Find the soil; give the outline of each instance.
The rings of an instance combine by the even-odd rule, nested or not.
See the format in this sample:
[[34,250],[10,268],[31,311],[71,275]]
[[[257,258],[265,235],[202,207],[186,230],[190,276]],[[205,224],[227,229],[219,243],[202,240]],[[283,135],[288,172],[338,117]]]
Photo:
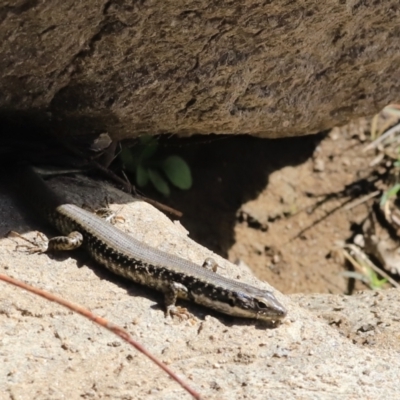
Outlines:
[[[367,178],[371,171],[369,164],[374,155],[362,152],[369,123],[364,119],[344,127],[306,137],[269,140],[243,136],[230,137],[216,136],[207,139],[195,137],[188,139],[161,139],[164,154],[178,154],[185,158],[192,171],[194,184],[190,191],[174,190],[169,200],[158,196],[159,200],[185,213],[181,221],[193,239],[234,263],[243,262],[248,265],[259,279],[264,280],[284,293],[347,293],[351,290],[365,287],[361,282],[350,281],[343,273],[347,268],[341,255],[340,246],[354,235],[354,231],[366,217],[372,203],[368,202],[347,210],[343,207],[356,196],[363,194],[363,178]],[[146,188],[145,194],[154,197],[156,193]]]

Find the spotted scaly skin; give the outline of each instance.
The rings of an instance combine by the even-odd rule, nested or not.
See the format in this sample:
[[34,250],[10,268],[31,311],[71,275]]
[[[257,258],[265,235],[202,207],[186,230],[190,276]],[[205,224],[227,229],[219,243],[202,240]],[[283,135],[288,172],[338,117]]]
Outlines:
[[[217,273],[180,257],[159,250],[135,239],[94,214],[72,204],[64,204],[32,170],[28,169],[19,180],[26,185],[34,186],[32,198],[36,195],[40,197],[40,212],[62,235],[69,235],[75,231],[80,239],[71,247],[76,247],[82,244],[92,258],[113,272],[126,278],[164,293],[167,312],[174,311],[177,298],[188,300],[217,311],[236,317],[249,318],[266,321],[281,321],[286,315],[286,310],[270,291],[259,289],[253,286],[224,277]],[[45,194],[49,200],[44,199]]]

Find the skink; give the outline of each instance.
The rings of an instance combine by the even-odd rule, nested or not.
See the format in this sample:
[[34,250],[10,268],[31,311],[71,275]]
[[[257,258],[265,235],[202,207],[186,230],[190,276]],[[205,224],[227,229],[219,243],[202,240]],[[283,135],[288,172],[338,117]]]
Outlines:
[[164,294],[167,314],[176,312],[175,304],[178,298],[188,300],[231,316],[257,319],[267,321],[278,321],[284,318],[287,312],[271,292],[224,277],[210,269],[198,265],[181,257],[161,251],[137,240],[96,215],[72,204],[65,204],[33,170],[28,167],[21,167],[15,179],[16,185],[29,197],[29,201],[43,217],[63,235],[70,235],[73,244],[65,237],[50,239],[49,248],[71,249],[82,245],[93,259],[115,273],[138,283],[160,291]]

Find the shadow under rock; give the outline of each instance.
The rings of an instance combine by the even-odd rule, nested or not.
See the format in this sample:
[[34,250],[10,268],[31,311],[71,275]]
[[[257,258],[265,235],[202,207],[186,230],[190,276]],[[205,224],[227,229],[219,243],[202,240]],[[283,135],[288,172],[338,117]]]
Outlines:
[[[237,218],[237,213],[242,204],[257,197],[268,184],[269,175],[275,171],[288,166],[294,166],[304,163],[313,153],[315,149],[328,132],[300,137],[280,139],[261,139],[245,135],[233,136],[212,135],[205,137],[194,136],[190,138],[175,138],[160,137],[160,150],[166,155],[177,154],[183,157],[191,168],[193,179],[193,187],[187,191],[173,190],[169,202],[171,206],[183,212],[182,224],[188,229],[191,238],[226,258],[228,251],[234,242],[234,228]],[[152,197],[158,196],[159,201],[167,201],[153,192],[146,194]]]

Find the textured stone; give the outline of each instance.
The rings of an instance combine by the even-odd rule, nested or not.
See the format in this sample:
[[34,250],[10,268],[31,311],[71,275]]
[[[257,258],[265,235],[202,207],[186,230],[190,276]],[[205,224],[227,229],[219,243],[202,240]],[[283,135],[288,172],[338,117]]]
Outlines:
[[166,132],[184,135],[199,133],[246,133],[267,137],[298,135],[319,131],[341,124],[353,118],[374,113],[397,97],[400,89],[400,46],[399,9],[397,0],[345,0],[273,2],[256,0],[215,2],[210,0],[195,1],[143,2],[94,0],[41,2],[33,0],[3,1],[0,10],[0,108],[5,116],[11,110],[24,115],[32,115],[66,133],[89,133],[107,131],[115,138],[132,137],[144,132],[154,134]]
[[[76,255],[50,256],[46,254],[27,254],[15,248],[20,239],[4,238],[4,233],[12,228],[34,239],[37,226],[27,225],[4,191],[0,191],[0,272],[56,294],[90,309],[98,315],[125,328],[133,337],[176,372],[207,399],[279,399],[395,399],[399,397],[400,349],[398,308],[400,293],[397,289],[378,292],[370,291],[354,296],[325,295],[321,294],[284,296],[276,291],[276,295],[288,309],[288,316],[277,329],[268,329],[260,324],[233,319],[182,301],[197,318],[187,321],[166,319],[161,308],[162,296],[148,289],[117,278],[91,262],[80,262]],[[0,399],[42,400],[47,399],[152,399],[173,400],[190,398],[181,388],[154,365],[117,337],[58,305],[0,281]],[[50,184],[69,200],[97,207],[105,192],[123,218],[118,227],[151,245],[200,263],[207,257],[213,256],[221,267],[220,274],[268,289],[268,284],[256,280],[246,267],[232,264],[191,241],[179,227],[154,208],[114,189],[91,180],[79,178],[59,178]]]

